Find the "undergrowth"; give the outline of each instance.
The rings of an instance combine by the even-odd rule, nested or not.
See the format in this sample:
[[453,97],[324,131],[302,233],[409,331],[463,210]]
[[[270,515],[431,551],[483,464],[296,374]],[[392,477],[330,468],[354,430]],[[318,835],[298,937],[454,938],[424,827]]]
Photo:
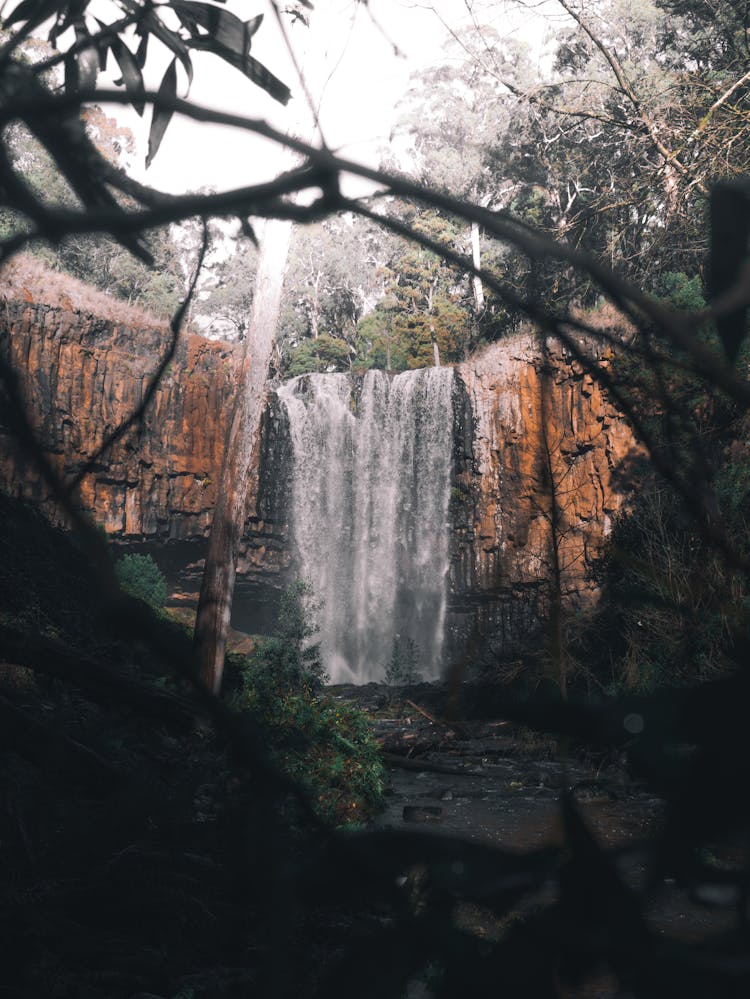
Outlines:
[[273,757],[282,770],[306,788],[319,816],[335,825],[363,822],[379,810],[382,804],[384,770],[378,747],[372,735],[366,715],[355,707],[323,694],[322,686],[327,676],[315,638],[318,630],[314,617],[318,608],[309,583],[297,580],[283,593],[274,634],[259,643],[252,655],[239,661],[241,685],[233,700],[237,710],[249,712],[266,737]]

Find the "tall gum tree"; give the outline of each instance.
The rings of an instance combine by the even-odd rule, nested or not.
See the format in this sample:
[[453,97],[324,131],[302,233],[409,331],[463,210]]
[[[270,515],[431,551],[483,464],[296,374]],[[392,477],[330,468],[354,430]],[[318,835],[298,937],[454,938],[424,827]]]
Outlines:
[[[513,98],[504,78],[512,79],[517,87],[529,79],[530,65],[527,47],[522,43],[502,39],[494,29],[485,26],[480,37],[469,31],[456,33],[445,43],[444,60],[415,74],[402,104],[402,113],[396,129],[410,141],[409,157],[412,161],[408,168],[421,182],[494,210],[506,206],[510,187],[497,172],[488,152],[494,137],[510,128]],[[482,266],[481,227],[477,221],[471,221],[467,242],[473,265],[478,271]],[[475,316],[481,316],[486,305],[482,279],[475,273],[471,278]],[[491,53],[493,71],[488,72],[485,60],[487,51]]]
[[[236,381],[236,393],[226,436],[223,459],[197,611],[194,635],[194,645],[201,681],[212,693],[218,694],[221,688],[236,576],[236,559],[244,527],[251,462],[259,436],[269,367],[272,359],[281,308],[284,277],[292,235],[292,221],[271,217],[265,221],[261,234],[250,319]],[[306,93],[295,102],[289,129],[290,135],[311,134],[315,127],[309,120],[312,109],[305,104]],[[294,167],[299,159],[289,148],[281,150],[277,173],[281,175]],[[304,51],[313,44],[307,18],[295,11],[292,16],[305,32]],[[295,54],[301,68],[304,64],[304,52]]]
[[290,221],[273,219],[265,223],[262,233],[251,315],[236,384],[236,392],[228,429],[196,619],[194,642],[201,676],[205,686],[215,693],[220,691],[236,574],[236,558],[243,531],[251,462],[259,433],[264,402],[267,373],[273,350],[280,309],[284,273],[290,244],[292,225]]

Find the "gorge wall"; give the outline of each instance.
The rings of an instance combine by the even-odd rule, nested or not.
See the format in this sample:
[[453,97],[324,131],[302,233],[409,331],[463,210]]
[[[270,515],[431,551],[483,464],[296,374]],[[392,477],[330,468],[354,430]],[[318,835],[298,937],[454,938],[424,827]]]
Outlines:
[[[449,654],[455,659],[478,638],[491,637],[497,652],[510,650],[543,616],[554,552],[567,599],[585,599],[591,586],[586,572],[621,501],[616,472],[633,447],[632,435],[592,378],[558,350],[545,373],[534,337],[520,335],[488,347],[455,369],[453,475],[449,513],[451,531],[446,629]],[[80,499],[115,540],[138,547],[147,545],[170,577],[187,593],[197,590],[200,565],[213,507],[228,410],[231,404],[235,346],[185,336],[140,428],[133,428],[84,479]],[[151,373],[169,342],[166,328],[133,329],[78,312],[25,302],[8,302],[0,319],[0,350],[17,369],[44,449],[64,476],[75,473],[103,439],[140,401]],[[260,484],[249,497],[243,550],[238,569],[237,626],[258,627],[258,614],[293,572],[288,541],[290,438],[284,409],[274,396],[269,403],[253,481]],[[0,426],[0,490],[39,503],[53,520],[61,519],[32,464]],[[611,363],[606,352],[592,344],[599,364]],[[554,518],[550,505],[550,482],[556,503]],[[554,539],[550,527],[553,518],[559,524]]]
[[[637,444],[627,423],[609,401],[596,380],[558,346],[547,342],[544,363],[538,336],[526,332],[488,346],[456,369],[463,389],[462,437],[457,440],[455,483],[452,493],[453,549],[450,580],[451,597],[448,641],[454,660],[475,647],[474,637],[479,637],[489,659],[517,648],[545,617],[555,565],[564,603],[571,605],[589,602],[596,592],[590,571],[613,520],[625,501],[624,473]],[[589,359],[607,369],[612,362],[611,349],[593,340],[584,345]]]

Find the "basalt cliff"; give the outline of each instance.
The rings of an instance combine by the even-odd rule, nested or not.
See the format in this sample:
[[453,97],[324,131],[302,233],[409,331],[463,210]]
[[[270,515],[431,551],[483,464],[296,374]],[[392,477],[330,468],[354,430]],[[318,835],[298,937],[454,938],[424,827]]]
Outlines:
[[[567,600],[585,599],[590,593],[589,568],[623,499],[617,477],[634,445],[632,434],[591,375],[557,349],[543,363],[537,338],[526,333],[489,346],[457,367],[454,413],[453,478],[450,503],[451,545],[447,628],[451,655],[457,656],[476,636],[492,636],[499,650],[515,646],[542,616],[553,576]],[[44,452],[64,478],[70,479],[93,457],[80,489],[80,502],[118,543],[151,550],[179,592],[195,592],[215,498],[228,414],[232,404],[232,374],[240,347],[188,335],[182,338],[143,419],[98,458],[100,443],[141,404],[151,375],[169,344],[169,330],[160,327],[132,328],[78,311],[21,301],[6,302],[0,320],[0,352],[15,368]],[[293,572],[288,534],[288,442],[282,409],[273,397],[267,408],[248,501],[244,545],[238,569],[239,591],[235,623],[250,630],[263,624],[258,615]],[[0,427],[0,490],[38,503],[53,521],[63,520],[31,457],[20,448],[6,427]],[[611,363],[606,350],[591,345],[599,365]]]

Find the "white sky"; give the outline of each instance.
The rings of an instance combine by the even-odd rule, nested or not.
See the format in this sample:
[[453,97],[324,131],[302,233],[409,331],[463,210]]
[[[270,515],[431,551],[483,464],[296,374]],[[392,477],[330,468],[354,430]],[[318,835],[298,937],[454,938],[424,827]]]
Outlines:
[[[436,60],[446,36],[444,21],[454,27],[466,20],[468,0],[369,0],[369,10],[352,0],[317,0],[310,31],[298,27],[291,32],[295,50],[309,49],[305,72],[312,92],[319,92],[326,80],[320,118],[327,144],[349,158],[377,167],[380,150],[385,146],[394,118],[394,110],[413,71]],[[255,182],[275,174],[276,149],[256,137],[213,126],[199,126],[175,116],[149,171],[144,171],[149,111],[142,121],[134,115],[128,120],[141,146],[133,172],[154,187],[176,193],[206,185],[222,189]],[[253,40],[252,53],[293,90],[295,96],[286,110],[235,71],[208,54],[195,53],[195,79],[189,95],[195,102],[235,113],[265,118],[284,130],[292,119],[300,90],[272,11],[265,0],[249,5],[247,0],[229,0],[228,8],[244,19],[265,8],[265,19]],[[513,31],[510,20],[501,15],[494,20],[503,33]],[[167,61],[166,54],[163,65],[147,83],[156,87]],[[178,92],[184,97],[186,80]]]

